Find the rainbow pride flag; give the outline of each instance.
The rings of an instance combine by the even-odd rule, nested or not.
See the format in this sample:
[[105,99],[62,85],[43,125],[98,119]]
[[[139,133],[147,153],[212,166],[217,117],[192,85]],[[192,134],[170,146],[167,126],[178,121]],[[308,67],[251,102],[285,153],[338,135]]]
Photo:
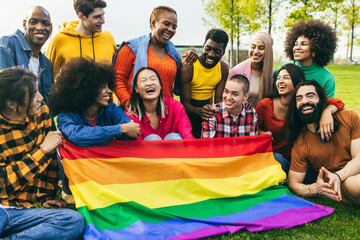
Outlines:
[[85,217],[87,226],[83,239],[195,239],[229,232],[233,233],[244,228],[250,231],[261,231],[277,228],[288,228],[309,222],[332,213],[333,209],[306,201],[291,194],[287,188],[279,185],[286,177],[280,166],[273,157],[271,139],[267,134],[261,136],[214,139],[139,142],[113,141],[106,146],[86,148],[78,147],[66,142],[59,149],[78,211]]

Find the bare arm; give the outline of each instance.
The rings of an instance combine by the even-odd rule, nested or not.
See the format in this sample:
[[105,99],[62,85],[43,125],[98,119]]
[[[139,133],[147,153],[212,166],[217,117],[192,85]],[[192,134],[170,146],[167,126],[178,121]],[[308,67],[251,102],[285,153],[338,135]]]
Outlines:
[[222,76],[221,80],[217,85],[215,89],[215,103],[218,103],[222,101],[222,96],[229,71],[229,67],[228,66],[225,62],[221,61],[221,72]]
[[201,115],[201,108],[199,107],[195,107],[191,105],[191,82],[193,75],[193,65],[182,65],[180,69],[180,98],[181,102],[184,106],[185,109],[187,113],[198,114],[196,115]]
[[321,116],[321,118],[319,124],[319,131],[322,140],[324,141],[325,139],[329,141],[334,131],[334,124],[333,117],[332,115],[338,111],[343,110],[345,104],[339,99],[328,98],[328,105],[324,110]]
[[[315,195],[320,194],[337,201],[341,201],[340,184],[339,178],[334,174],[330,172],[323,167],[319,170],[319,174],[316,182],[312,184],[308,185],[302,184],[306,174],[305,172],[297,172],[290,170],[289,173],[289,188],[297,194],[297,195],[310,197]],[[330,179],[329,182],[324,182],[324,178]]]
[[184,58],[183,65],[192,65],[198,58],[198,53],[193,49],[188,49],[184,56],[181,56]]
[[360,173],[360,138],[359,138],[351,141],[351,146],[350,150],[352,158],[345,166],[344,168],[336,172],[340,177],[343,182],[345,180],[349,177]]

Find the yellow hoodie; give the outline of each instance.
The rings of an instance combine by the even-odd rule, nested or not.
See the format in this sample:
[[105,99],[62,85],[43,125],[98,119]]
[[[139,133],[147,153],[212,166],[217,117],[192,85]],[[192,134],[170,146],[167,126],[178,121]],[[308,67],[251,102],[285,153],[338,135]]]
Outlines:
[[89,36],[87,36],[80,34],[74,30],[79,24],[79,20],[76,21],[64,22],[61,29],[50,41],[47,48],[46,52],[46,56],[51,62],[53,66],[54,76],[55,78],[64,63],[72,58],[81,56],[84,57],[86,56],[96,60],[97,61],[108,61],[111,63],[116,50],[116,44],[112,34],[108,31],[96,32]]

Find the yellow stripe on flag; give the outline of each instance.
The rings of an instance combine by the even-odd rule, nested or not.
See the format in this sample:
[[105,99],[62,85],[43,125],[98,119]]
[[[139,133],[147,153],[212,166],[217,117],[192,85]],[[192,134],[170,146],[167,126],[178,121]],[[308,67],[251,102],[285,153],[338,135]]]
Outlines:
[[[237,177],[218,179],[183,179],[141,183],[101,185],[93,181],[86,182],[69,186],[74,196],[77,208],[87,205],[89,210],[106,207],[117,203],[126,202],[130,200],[150,208],[157,208],[194,203],[212,198],[219,198],[239,196],[245,194],[254,194],[270,186],[278,184],[286,178],[286,174],[282,171],[281,166],[278,164]],[[89,196],[85,199],[77,196]]]

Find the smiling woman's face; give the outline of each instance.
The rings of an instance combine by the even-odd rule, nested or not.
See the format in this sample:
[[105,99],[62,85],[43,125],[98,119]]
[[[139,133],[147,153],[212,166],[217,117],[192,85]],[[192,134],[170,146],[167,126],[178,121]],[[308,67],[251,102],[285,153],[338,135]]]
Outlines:
[[159,44],[163,45],[165,44],[175,35],[177,27],[177,16],[172,12],[167,11],[163,11],[158,17],[158,18],[153,20],[152,25],[152,37],[154,37]]
[[95,100],[99,107],[106,106],[108,106],[111,96],[112,91],[109,88],[107,84],[104,84],[99,90],[98,96],[97,96],[96,100]]
[[160,80],[159,79],[154,71],[148,69],[144,69],[138,76],[137,85],[135,86],[135,90],[140,96],[143,100],[151,100],[156,99],[159,97],[161,90]]

